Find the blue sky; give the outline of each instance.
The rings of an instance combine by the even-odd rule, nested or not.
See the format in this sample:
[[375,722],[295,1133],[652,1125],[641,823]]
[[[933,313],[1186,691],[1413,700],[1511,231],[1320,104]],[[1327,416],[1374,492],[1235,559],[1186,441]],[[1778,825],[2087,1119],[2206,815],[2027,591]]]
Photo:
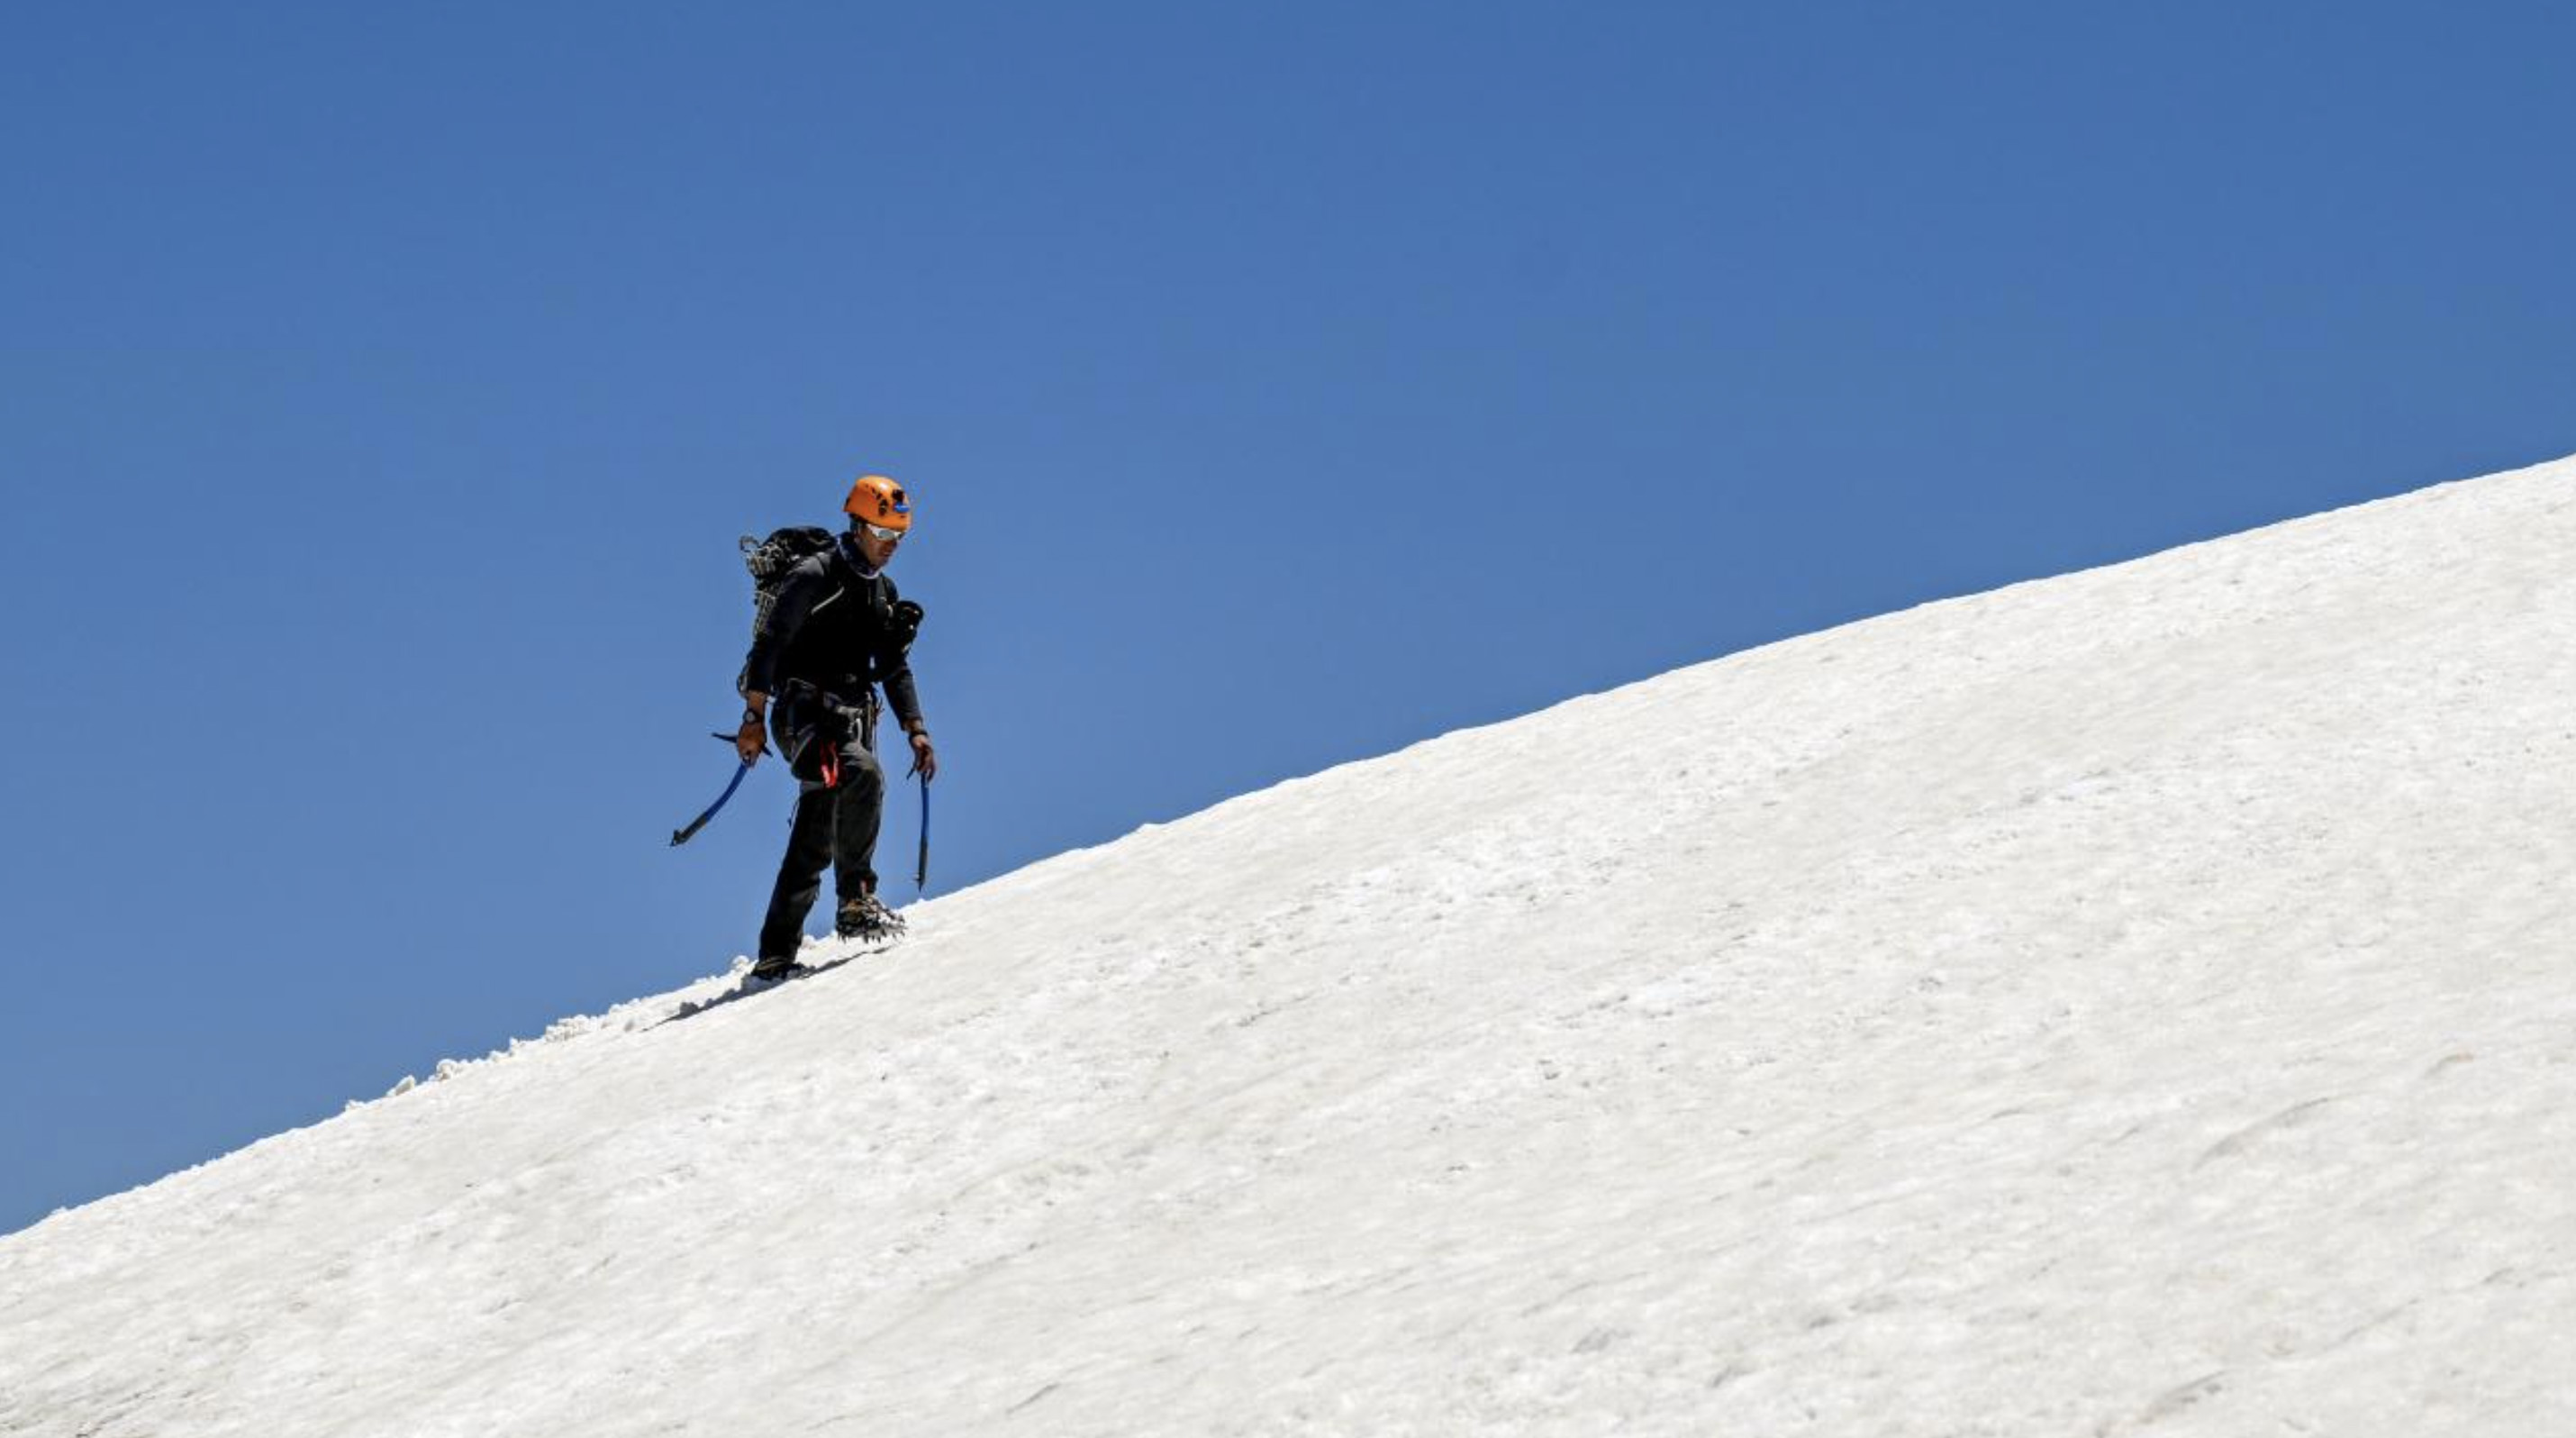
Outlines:
[[[734,536],[831,516],[858,471],[902,477],[921,512],[897,576],[929,609],[916,667],[941,752],[932,887],[943,891],[1297,774],[1833,623],[2576,450],[2576,270],[2562,69],[2576,26],[2564,6],[1134,4],[1089,5],[91,5],[14,11],[0,47],[0,462],[11,496],[0,587],[14,702],[0,708],[9,999],[0,1009],[0,1232],[327,1114],[434,1064],[716,969],[751,943],[792,794],[773,765],[688,849],[664,839],[719,790],[749,601]],[[915,822],[909,789],[892,803],[884,849],[904,869]]]

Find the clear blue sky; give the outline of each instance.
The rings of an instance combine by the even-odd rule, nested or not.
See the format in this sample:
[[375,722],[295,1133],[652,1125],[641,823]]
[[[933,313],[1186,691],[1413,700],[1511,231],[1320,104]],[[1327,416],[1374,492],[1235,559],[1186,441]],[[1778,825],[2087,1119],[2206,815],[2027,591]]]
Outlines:
[[[0,1001],[0,1232],[318,1117],[429,1066],[717,969],[750,945],[792,793],[773,765],[688,849],[665,837],[718,790],[749,604],[736,534],[828,519],[861,469],[902,477],[921,512],[897,576],[930,610],[916,666],[942,753],[932,887],[942,891],[1301,773],[1836,622],[2576,450],[2576,193],[2564,183],[2576,14],[2563,5],[1108,4],[21,6],[0,42],[0,471],[6,471],[5,998]],[[894,802],[884,845],[899,870],[914,838],[910,789]]]

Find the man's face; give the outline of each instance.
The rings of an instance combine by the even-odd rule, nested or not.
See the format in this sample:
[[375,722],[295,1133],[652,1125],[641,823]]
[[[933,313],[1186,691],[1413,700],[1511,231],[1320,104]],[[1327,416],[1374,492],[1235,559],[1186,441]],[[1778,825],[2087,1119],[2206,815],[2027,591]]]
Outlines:
[[856,528],[857,542],[869,566],[874,569],[883,569],[893,557],[903,537],[903,531],[885,529],[862,522]]

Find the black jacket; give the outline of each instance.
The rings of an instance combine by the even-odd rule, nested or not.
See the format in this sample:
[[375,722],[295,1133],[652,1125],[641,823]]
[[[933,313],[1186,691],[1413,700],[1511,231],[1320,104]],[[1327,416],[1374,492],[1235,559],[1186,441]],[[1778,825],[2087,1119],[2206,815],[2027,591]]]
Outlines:
[[777,695],[783,684],[800,679],[854,707],[863,704],[869,684],[882,685],[890,708],[907,731],[921,726],[921,714],[907,655],[891,638],[892,609],[899,596],[891,579],[881,571],[871,575],[862,570],[852,541],[844,534],[832,549],[806,558],[786,573],[766,610],[758,616],[743,678],[743,691]]

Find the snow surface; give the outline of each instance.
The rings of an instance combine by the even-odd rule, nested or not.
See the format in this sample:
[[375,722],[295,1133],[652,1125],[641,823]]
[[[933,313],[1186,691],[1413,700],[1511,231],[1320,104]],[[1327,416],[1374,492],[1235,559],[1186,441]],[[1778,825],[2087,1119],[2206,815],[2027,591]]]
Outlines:
[[983,1434],[2576,1434],[2576,576],[2576,461],[2564,461],[1786,642],[1301,780],[917,907],[905,946],[730,1002],[731,974],[648,999],[0,1242],[0,1435]]

